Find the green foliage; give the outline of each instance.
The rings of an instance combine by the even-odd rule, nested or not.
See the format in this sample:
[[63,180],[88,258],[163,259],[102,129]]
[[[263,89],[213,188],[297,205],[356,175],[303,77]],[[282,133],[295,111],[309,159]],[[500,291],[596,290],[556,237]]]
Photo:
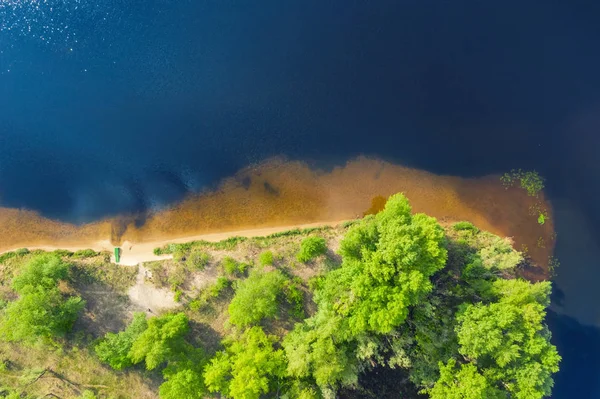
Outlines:
[[232,281],[227,278],[222,276],[217,279],[215,283],[209,287],[206,291],[208,292],[209,296],[214,298],[219,296],[225,289],[231,286],[231,282]]
[[544,213],[539,213],[538,218],[538,222],[540,225],[544,225],[547,217]]
[[274,271],[269,273],[253,272],[246,280],[238,281],[237,283],[235,295],[229,306],[230,322],[239,327],[244,327],[260,323],[261,319],[275,317],[279,309],[279,303],[286,279],[280,271]]
[[21,341],[25,343],[32,344],[41,339],[51,340],[56,337],[61,337],[70,331],[85,303],[80,297],[66,297],[56,288],[46,289],[40,286],[35,287],[29,285],[22,288],[20,298],[14,302],[9,303],[3,312],[0,329],[0,334],[6,341]]
[[343,222],[341,225],[341,227],[346,229],[353,226],[354,225],[360,222],[360,219],[354,219],[356,220],[351,220]]
[[83,250],[79,250],[73,253],[72,256],[74,258],[80,259],[96,257],[101,253],[95,251],[91,249],[85,249]]
[[189,345],[185,345],[180,353],[176,353],[169,361],[168,365],[163,371],[163,375],[165,382],[159,387],[159,395],[161,399],[178,399],[182,398],[191,399],[200,399],[204,398],[207,392],[202,373],[207,361],[206,357],[202,349],[198,348],[194,348]]
[[99,283],[108,286],[117,291],[124,293],[135,283],[138,267],[125,267],[109,262],[111,261],[101,258],[96,258],[91,261],[81,262],[75,261],[70,268],[70,277],[76,286]]
[[167,282],[168,282],[171,290],[175,293],[181,290],[181,286],[185,283],[187,275],[185,268],[180,263],[175,269],[170,271],[167,278]]
[[17,254],[13,251],[11,252],[7,252],[3,254],[0,254],[0,264],[4,263],[8,260],[13,258],[17,256]]
[[374,216],[365,217],[363,221],[351,227],[342,242],[340,250],[343,260],[341,267],[329,272],[316,286],[315,300],[318,305],[318,312],[296,328],[283,340],[288,360],[288,373],[297,378],[313,378],[323,391],[341,385],[353,385],[357,383],[360,366],[359,357],[366,360],[378,352],[376,335],[390,333],[405,321],[409,307],[418,304],[433,288],[429,277],[444,267],[447,258],[444,231],[434,219],[421,214],[412,215],[410,206],[404,195],[397,195],[390,198],[384,210]]
[[472,224],[472,223],[464,221],[462,221],[454,224],[452,227],[455,231],[469,231],[475,234],[479,232],[479,229]]
[[230,237],[230,238],[214,243],[209,243],[203,244],[210,247],[216,250],[232,250],[236,248],[239,244],[246,241],[248,237]]
[[435,399],[507,399],[506,394],[491,386],[489,381],[483,375],[478,372],[477,367],[472,364],[464,364],[457,367],[455,359],[450,359],[447,365],[440,363],[440,378],[429,392],[430,398]]
[[478,251],[478,254],[482,261],[484,266],[490,269],[494,268],[500,270],[514,269],[519,263],[523,261],[523,257],[521,253],[516,251],[512,248],[511,242],[507,239],[503,239],[496,236],[492,236],[487,244]]
[[166,381],[159,387],[159,395],[161,399],[179,399],[183,398],[190,399],[203,399],[206,390],[201,372],[191,369],[184,369],[168,377]]
[[146,369],[153,370],[164,364],[162,372],[165,381],[159,388],[160,399],[177,399],[181,398],[200,399],[204,397],[206,390],[202,376],[202,371],[206,363],[206,358],[202,349],[192,347],[184,338],[189,329],[188,320],[184,313],[170,314],[151,318],[147,320],[143,313],[136,313],[133,320],[125,330],[117,334],[109,333],[95,347],[96,352],[101,360],[108,363],[115,369],[120,370],[138,363],[145,362]]
[[186,265],[189,270],[203,270],[209,263],[210,259],[210,255],[203,251],[194,248],[186,258]]
[[24,394],[20,394],[18,391],[14,390],[5,390],[0,385],[0,394],[2,394],[4,399],[29,399],[32,397]]
[[178,246],[172,253],[173,257],[173,260],[177,262],[184,262],[186,259],[187,254],[187,250],[185,248],[181,247]]
[[20,248],[15,251],[15,254],[18,256],[24,256],[29,254],[30,252],[28,248]]
[[99,359],[104,362],[109,364],[113,369],[120,370],[133,365],[129,355],[133,344],[148,327],[148,323],[144,313],[135,313],[132,322],[125,330],[118,333],[107,333],[104,338],[95,347],[95,351]]
[[32,258],[23,268],[20,274],[13,279],[13,288],[21,294],[24,287],[30,286],[46,288],[52,288],[56,287],[58,280],[67,280],[70,265],[64,262],[57,256],[50,254],[44,254]]
[[134,342],[129,353],[129,356],[133,364],[144,362],[147,369],[152,371],[175,355],[183,351],[186,345],[184,338],[189,329],[187,316],[183,313],[177,314],[169,314],[162,316],[149,319],[147,328],[142,332]]
[[60,257],[72,257],[74,254],[74,252],[67,250],[61,249],[57,249],[52,252],[52,253]]
[[245,273],[249,266],[250,265],[240,262],[239,262],[234,259],[230,257],[225,257],[221,263],[223,270],[227,275],[232,276],[239,276]]
[[323,232],[331,230],[331,227],[327,226],[323,226],[321,227],[315,227],[302,229],[298,229],[298,228],[281,232],[277,232],[269,235],[263,238],[269,239],[285,237],[301,236],[305,236],[310,234],[315,233]]
[[97,399],[97,397],[93,392],[89,390],[84,390],[86,391],[83,391],[81,396],[79,397],[82,399]]
[[412,215],[410,206],[404,195],[396,195],[389,198],[384,210],[374,217],[365,218],[363,222],[351,228],[341,244],[341,250],[344,260],[341,267],[327,274],[323,289],[318,293],[321,300],[335,305],[338,314],[347,317],[351,330],[356,334],[368,331],[379,333],[388,333],[403,322],[407,315],[409,306],[417,304],[433,288],[429,278],[434,273],[444,267],[447,257],[444,231],[434,219],[422,214]]
[[[352,222],[340,244],[341,261],[305,281],[279,272],[252,271],[246,280],[239,279],[247,266],[228,256],[220,263],[226,274],[235,277],[235,291],[231,289],[232,281],[224,275],[202,290],[188,305],[193,311],[211,303],[210,309],[189,316],[204,323],[212,322],[223,319],[221,312],[228,308],[232,334],[222,341],[222,349],[209,361],[201,348],[194,348],[188,338],[214,346],[214,331],[207,332],[203,327],[191,329],[185,313],[149,318],[139,313],[124,331],[108,334],[93,347],[99,359],[118,370],[142,363],[152,379],[161,372],[164,380],[159,389],[160,399],[203,398],[212,394],[230,398],[324,399],[338,397],[341,386],[356,389],[356,393],[378,398],[391,391],[404,398],[407,394],[400,380],[378,392],[372,387],[360,386],[358,375],[386,367],[403,369],[412,384],[433,399],[538,399],[551,394],[552,374],[557,371],[560,357],[550,342],[550,334],[544,320],[549,300],[550,283],[532,284],[517,278],[522,255],[513,249],[511,241],[480,231],[469,222],[458,222],[444,231],[434,219],[420,214],[413,215],[404,195],[391,196],[383,211]],[[80,286],[86,276],[107,275],[95,280],[105,281],[112,272],[99,259],[77,262],[73,253],[45,255],[43,260],[35,252],[25,255],[1,255],[0,284],[11,280],[15,290],[0,290],[0,328],[6,338],[31,342],[65,334],[77,314],[64,305],[69,301],[67,280],[72,279]],[[155,254],[175,253],[180,260],[174,270],[166,270],[173,262],[149,262],[154,279],[177,289],[191,271],[200,268],[207,249],[231,250],[246,239],[237,237],[218,243],[199,241],[156,248]],[[275,245],[284,260],[301,235],[309,236],[304,241],[318,240],[321,253],[327,250],[324,239],[312,236],[325,229],[294,230],[251,240],[248,251]],[[273,253],[267,249],[258,258],[261,265],[273,262]],[[312,316],[297,324],[286,334],[295,318],[302,319],[305,308]],[[281,343],[258,327],[261,323],[282,338]],[[21,380],[25,384],[40,376],[41,369]],[[7,362],[3,374],[15,373]],[[293,269],[305,276],[305,267]],[[65,324],[59,324],[65,315],[71,315]],[[128,373],[117,373],[114,378],[124,378]],[[61,258],[75,262],[71,268]],[[265,321],[272,318],[283,319],[275,323]],[[314,252],[312,243],[305,252]]]
[[13,279],[13,289],[20,295],[16,301],[7,304],[3,312],[0,327],[0,335],[8,341],[21,341],[32,344],[39,339],[50,340],[64,335],[71,329],[80,312],[86,304],[80,297],[63,295],[57,287],[59,281],[68,278],[69,265],[64,263],[58,256],[51,254],[33,256],[24,267],[20,274]]
[[473,363],[487,379],[490,385],[502,390],[507,396],[522,399],[540,399],[551,394],[551,389],[553,385],[552,374],[558,371],[559,356],[555,348],[550,342],[550,333],[544,324],[545,310],[549,303],[550,282],[532,284],[523,280],[498,280],[493,283],[493,290],[497,298],[495,302],[487,304],[467,304],[457,316],[457,335],[460,346],[459,352]]
[[306,263],[327,252],[327,244],[324,238],[320,237],[312,236],[303,239],[301,243],[300,250],[297,255],[297,259],[299,262]]
[[263,266],[273,265],[274,260],[274,256],[272,252],[270,251],[263,251],[259,256],[259,263],[262,267]]
[[274,337],[267,336],[260,327],[252,327],[244,332],[239,339],[231,339],[224,342],[225,350],[218,353],[205,368],[204,375],[205,382],[210,392],[218,392],[223,396],[235,399],[258,399],[264,394],[277,391],[285,377],[285,356],[281,350],[275,350],[273,346],[276,340]]
[[193,249],[233,250],[241,243],[245,242],[249,238],[245,237],[230,237],[230,238],[217,242],[212,242],[201,240],[178,244],[173,243],[164,245],[163,247],[155,248],[152,252],[159,257],[159,255],[172,254],[177,255],[178,258],[183,257]]
[[357,384],[359,365],[354,350],[354,344],[347,344],[348,336],[347,327],[343,324],[342,317],[320,309],[318,313],[301,324],[297,324],[293,331],[285,337],[283,344],[288,362],[287,372],[292,377],[299,379],[307,379],[311,378],[321,387],[331,387],[339,385],[351,386]]
[[225,290],[231,286],[232,282],[226,277],[220,276],[216,281],[216,282],[203,289],[197,297],[189,303],[189,308],[194,311],[197,311],[208,304],[211,300],[218,298],[223,292]]
[[539,175],[536,171],[524,171],[520,169],[516,170],[512,169],[510,173],[505,173],[501,178],[502,183],[507,187],[510,187],[514,185],[514,183],[518,181],[520,183],[520,187],[526,190],[529,196],[537,196],[537,194],[543,190],[544,186],[545,179]]
[[302,281],[298,278],[293,278],[295,279],[285,281],[283,288],[284,294],[287,301],[292,307],[292,312],[291,312],[293,316],[299,318],[304,316],[304,295],[300,288]]

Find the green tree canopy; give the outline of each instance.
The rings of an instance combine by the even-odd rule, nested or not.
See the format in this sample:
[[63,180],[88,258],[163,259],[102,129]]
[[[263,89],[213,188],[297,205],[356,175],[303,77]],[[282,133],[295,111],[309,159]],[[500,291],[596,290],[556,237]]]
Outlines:
[[65,297],[57,288],[49,289],[38,287],[27,286],[22,289],[20,298],[8,304],[2,316],[0,334],[8,341],[22,341],[28,343],[35,343],[38,338],[47,339],[63,336],[71,329],[85,303],[80,297]]
[[281,272],[277,271],[267,273],[259,272],[252,272],[247,279],[239,281],[236,287],[235,295],[229,306],[230,322],[239,327],[244,327],[259,323],[262,319],[275,317],[278,311],[283,288],[287,279]]
[[218,353],[210,362],[205,369],[204,374],[205,383],[211,392],[220,392],[223,396],[235,399],[259,399],[261,395],[270,392],[277,392],[284,381],[285,375],[285,357],[282,350],[275,350],[273,346],[276,338],[266,335],[260,327],[256,326],[246,330],[238,339],[230,339],[225,341],[225,350]]
[[120,370],[129,367],[133,364],[129,354],[132,348],[133,344],[138,338],[148,327],[145,313],[135,313],[132,321],[126,329],[118,333],[107,333],[104,339],[95,346],[95,351],[101,361],[108,363],[113,369]]
[[493,290],[498,300],[488,304],[479,303],[466,305],[457,317],[458,324],[457,329],[458,340],[460,345],[459,352],[476,365],[494,386],[504,388],[509,396],[521,399],[538,399],[550,395],[553,384],[552,374],[558,371],[559,356],[555,348],[550,342],[550,334],[548,329],[543,323],[545,316],[545,307],[549,305],[550,282],[544,282],[533,284],[523,280],[507,280],[499,279],[493,283]]
[[163,316],[148,319],[148,326],[133,343],[130,351],[129,356],[134,364],[144,361],[147,369],[152,370],[186,350],[187,344],[184,338],[189,329],[187,316],[183,313],[167,314]]
[[317,288],[314,298],[318,305],[318,313],[297,327],[285,338],[284,345],[288,359],[288,373],[297,378],[313,378],[323,392],[339,385],[353,385],[357,383],[362,360],[378,350],[376,335],[390,333],[405,321],[409,307],[417,304],[434,288],[428,277],[445,266],[447,255],[444,232],[434,219],[421,214],[412,215],[407,199],[401,194],[390,198],[384,210],[375,216],[368,216],[350,229],[341,243],[342,266],[327,274]]
[[285,338],[283,343],[288,363],[287,370],[289,375],[295,378],[302,379],[312,378],[320,388],[334,386],[339,384],[348,386],[357,384],[358,378],[358,363],[356,354],[354,353],[355,345],[348,342],[347,327],[343,325],[342,317],[330,311],[321,310],[313,317],[308,319],[303,323],[299,323]]
[[327,275],[323,289],[319,292],[318,301],[324,301],[335,305],[336,312],[348,318],[349,325],[353,333],[358,335],[364,332],[388,333],[401,324],[407,316],[408,308],[423,299],[433,288],[429,277],[444,267],[447,257],[444,232],[435,219],[422,214],[412,215],[407,198],[400,194],[390,197],[383,211],[373,217],[367,217],[360,223],[351,228],[341,244],[341,251],[343,258],[342,266]]
[[70,265],[62,261],[60,257],[54,254],[42,254],[34,257],[26,263],[21,272],[13,280],[13,288],[20,293],[26,286],[41,287],[46,289],[55,288],[59,280],[67,280]]
[[508,399],[506,393],[502,392],[490,385],[490,382],[478,371],[476,366],[472,364],[464,364],[457,367],[455,359],[451,359],[447,365],[440,363],[440,377],[433,388],[429,393],[430,399]]
[[177,355],[169,361],[168,365],[163,371],[163,375],[166,381],[159,387],[159,394],[161,399],[178,399],[182,398],[191,399],[200,399],[204,398],[207,391],[202,373],[207,361],[204,351],[200,348],[194,348],[190,345],[185,345],[184,351]]
[[85,303],[80,297],[63,294],[57,286],[59,281],[66,279],[68,275],[69,265],[63,262],[56,254],[45,254],[33,257],[24,267],[20,274],[13,279],[13,287],[19,295],[18,300],[9,303],[3,311],[1,317],[0,333],[7,341],[22,341],[28,343],[33,343],[40,339],[51,340],[56,337],[60,337],[70,331]]

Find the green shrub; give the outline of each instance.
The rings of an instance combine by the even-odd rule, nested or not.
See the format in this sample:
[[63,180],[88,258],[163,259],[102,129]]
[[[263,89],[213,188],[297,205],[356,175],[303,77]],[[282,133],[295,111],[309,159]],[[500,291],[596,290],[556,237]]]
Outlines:
[[180,247],[178,247],[172,252],[173,256],[173,260],[177,262],[182,262],[186,260],[187,256],[187,251],[184,249]]
[[228,278],[224,277],[219,277],[215,283],[207,289],[209,296],[215,298],[219,296],[223,290],[231,286],[232,282]]
[[96,354],[101,361],[108,364],[115,370],[120,370],[133,365],[129,353],[136,339],[147,329],[148,325],[145,313],[135,313],[133,319],[129,325],[125,330],[118,333],[107,333],[105,336],[94,348]]
[[262,266],[273,265],[274,261],[274,257],[272,252],[270,251],[263,251],[259,256],[259,264]]
[[297,260],[303,263],[306,263],[327,252],[327,246],[326,242],[324,238],[320,237],[312,236],[314,237],[308,237],[302,240],[300,250],[297,255]]
[[456,231],[470,231],[474,233],[475,234],[479,232],[479,229],[472,224],[472,223],[465,221],[461,221],[459,222],[458,222],[453,225],[453,229]]
[[360,222],[360,219],[356,219],[354,220],[350,220],[346,221],[341,224],[342,228],[344,228],[346,229],[353,226],[354,225]]
[[74,253],[71,251],[66,250],[62,249],[58,249],[51,252],[61,257],[69,257],[73,256]]
[[75,258],[79,258],[78,259],[95,257],[99,255],[99,252],[97,252],[91,249],[86,249],[82,250],[78,250],[71,255]]
[[190,310],[197,311],[204,307],[212,300],[217,298],[221,295],[223,291],[231,286],[232,281],[225,277],[222,276],[217,279],[215,283],[203,289],[195,299],[189,302],[188,306]]
[[61,258],[54,254],[43,254],[31,258],[19,275],[13,279],[13,289],[21,295],[17,300],[8,304],[4,310],[0,322],[0,335],[8,341],[20,341],[30,344],[40,340],[53,341],[54,337],[63,336],[69,331],[86,303],[80,297],[63,295],[58,287],[59,281],[64,280],[68,277],[70,265],[63,262]]
[[210,260],[210,255],[207,253],[197,249],[195,249],[186,257],[186,265],[189,270],[202,270],[209,264]]
[[180,303],[183,295],[183,292],[179,289],[177,289],[174,294],[174,301],[179,303],[179,301]]
[[481,258],[483,265],[487,268],[495,268],[501,270],[511,269],[517,266],[523,259],[523,257],[521,253],[513,249],[512,245],[507,239],[503,239],[499,237],[490,235],[491,237],[491,242],[487,245],[479,250],[478,253]]
[[254,399],[270,397],[288,397],[299,398],[299,396],[293,396],[274,394],[275,390],[279,391],[286,376],[286,361],[283,350],[273,348],[277,341],[276,336],[267,336],[259,326],[248,329],[237,339],[229,339],[224,341],[225,350],[218,352],[203,370],[203,375],[206,386],[210,392],[220,392],[219,397],[225,397],[235,399]]
[[225,257],[221,263],[222,268],[225,273],[230,276],[238,276],[243,275],[250,266],[251,265],[241,262],[239,262],[234,259],[230,257]]
[[22,256],[26,255],[30,253],[29,249],[25,248],[20,248],[15,251],[16,255],[21,256]]
[[83,391],[81,396],[79,397],[82,399],[97,399],[97,397],[93,392],[89,390],[84,390],[86,391]]
[[70,264],[66,263],[59,257],[53,254],[44,254],[31,258],[22,269],[20,274],[13,279],[13,287],[17,292],[22,293],[26,286],[36,287],[40,286],[48,289],[55,288],[59,280],[66,280],[69,274]]
[[223,271],[228,275],[233,275],[237,273],[238,267],[238,262],[234,259],[230,257],[226,257],[222,260],[221,264]]
[[0,263],[4,263],[6,261],[15,257],[16,255],[16,253],[14,252],[6,252],[8,253],[1,254],[0,257]]
[[235,236],[237,237],[231,237],[227,239],[214,243],[207,243],[206,245],[216,250],[232,250],[236,248],[238,244],[243,242],[247,240],[247,238],[245,237],[239,237]]
[[256,324],[265,318],[271,318],[275,316],[279,308],[279,301],[286,279],[281,272],[277,271],[266,273],[253,272],[246,280],[237,281],[235,295],[229,306],[230,322],[236,326],[243,327]]

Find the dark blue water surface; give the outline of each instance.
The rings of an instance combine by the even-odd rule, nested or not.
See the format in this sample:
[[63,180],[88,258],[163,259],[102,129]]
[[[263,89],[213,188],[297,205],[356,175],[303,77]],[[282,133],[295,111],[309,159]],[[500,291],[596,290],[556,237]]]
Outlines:
[[600,3],[589,1],[349,1],[306,0],[302,1],[99,0],[0,1],[0,205],[35,209],[47,216],[80,223],[115,214],[164,206],[268,156],[280,155],[332,165],[363,153],[440,173],[474,176],[520,168],[536,169],[547,177],[558,233],[557,255],[562,262],[549,321],[564,359],[555,390],[555,398],[600,398],[600,266],[600,53]]

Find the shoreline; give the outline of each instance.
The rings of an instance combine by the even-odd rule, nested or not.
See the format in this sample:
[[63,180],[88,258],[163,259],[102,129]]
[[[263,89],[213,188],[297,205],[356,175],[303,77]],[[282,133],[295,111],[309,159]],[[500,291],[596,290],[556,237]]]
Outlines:
[[[173,243],[184,243],[202,240],[212,242],[218,242],[233,237],[245,237],[250,238],[267,236],[271,234],[283,232],[296,229],[303,229],[319,227],[335,227],[348,220],[339,220],[337,221],[328,221],[309,223],[238,230],[199,234],[166,239],[141,242],[134,242],[126,240],[119,246],[121,249],[121,257],[119,265],[128,266],[135,266],[145,262],[161,260],[172,258],[172,255],[155,255],[153,251],[158,247]],[[107,251],[111,252],[111,262],[115,263],[113,250],[115,246],[111,244],[110,239],[105,240],[95,241],[85,245],[80,244],[59,246],[55,245],[41,245],[37,244],[32,246],[23,245],[12,249],[0,251],[0,255],[6,253],[15,251],[22,248],[26,248],[31,251],[40,250],[51,252],[57,250],[67,250],[73,252],[80,250],[91,249],[98,252]]]
[[[174,240],[202,239],[213,236],[224,237],[233,234],[260,234],[254,230],[279,231],[299,226],[312,226],[350,219],[379,210],[391,194],[402,193],[408,198],[414,213],[424,213],[440,220],[469,221],[482,230],[513,239],[515,248],[525,253],[546,271],[556,242],[551,204],[543,194],[534,198],[519,187],[507,189],[496,175],[468,178],[440,175],[375,159],[359,157],[331,170],[314,169],[304,162],[271,159],[239,171],[233,176],[224,180],[214,189],[189,196],[180,202],[157,212],[139,215],[122,215],[82,225],[76,225],[46,218],[33,211],[0,207],[0,228],[3,232],[0,251],[29,246],[39,248],[67,248],[78,249],[88,247],[111,251],[115,247],[108,242],[123,243],[124,255],[128,256],[128,243],[134,252],[142,245],[156,245]],[[546,210],[548,217],[541,226],[530,209]]]

